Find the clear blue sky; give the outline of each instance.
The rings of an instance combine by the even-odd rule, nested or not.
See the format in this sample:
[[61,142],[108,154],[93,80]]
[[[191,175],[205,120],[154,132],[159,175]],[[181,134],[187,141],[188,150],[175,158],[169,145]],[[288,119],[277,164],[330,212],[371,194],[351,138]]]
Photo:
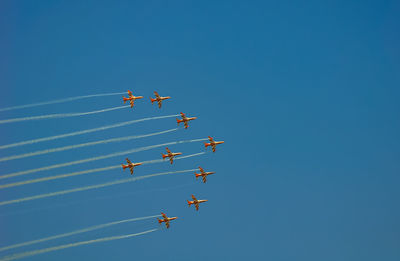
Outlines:
[[[0,246],[8,245],[116,220],[157,214],[161,211],[179,217],[170,228],[139,237],[64,250],[36,256],[29,260],[206,260],[302,260],[306,261],[335,260],[400,260],[400,221],[399,200],[400,196],[400,119],[400,47],[399,22],[400,5],[398,1],[189,1],[74,1],[0,1],[0,107],[5,107],[81,95],[131,90],[146,97],[132,110],[126,109],[87,117],[6,124],[0,126],[1,145],[23,140],[70,132],[149,116],[174,114],[182,111],[199,118],[187,130],[119,144],[112,144],[0,163],[1,174],[60,163],[163,142],[211,136],[226,141],[215,153],[176,162],[172,167],[166,163],[137,167],[137,175],[202,166],[207,170],[218,172],[205,184],[195,182],[193,174],[160,177],[108,188],[0,207]],[[176,121],[172,118],[45,143],[0,151],[0,157],[54,147],[127,135],[143,134],[176,127]],[[0,200],[5,200],[119,179],[130,175],[118,170],[9,189],[0,190]],[[55,113],[88,111],[122,105],[120,95],[57,105],[0,113],[0,119]],[[158,226],[153,219],[120,226],[20,249],[16,252],[105,236],[139,232]],[[118,157],[13,179],[15,181],[122,163],[124,157]],[[154,90],[173,97],[159,110],[148,101]],[[210,200],[197,212],[185,204],[191,193]],[[134,161],[159,158],[162,148],[128,156]],[[201,142],[170,147],[187,154],[204,150]]]

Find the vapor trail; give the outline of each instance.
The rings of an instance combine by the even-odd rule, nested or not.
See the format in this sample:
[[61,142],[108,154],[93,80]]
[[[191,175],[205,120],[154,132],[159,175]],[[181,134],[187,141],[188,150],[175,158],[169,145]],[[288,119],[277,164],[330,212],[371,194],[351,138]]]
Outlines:
[[73,113],[50,114],[48,115],[33,116],[27,117],[8,119],[4,120],[0,120],[0,124],[25,121],[36,120],[49,119],[56,118],[60,118],[75,117],[88,115],[101,113],[130,107],[129,105],[125,105],[127,106],[122,106],[110,108],[94,111],[89,112]]
[[[0,185],[0,189],[8,188],[18,186],[47,181],[59,179],[64,178],[81,175],[92,173],[102,172],[105,171],[114,169],[121,168],[121,165],[114,165],[116,166],[111,166],[107,167],[92,169],[81,171],[63,174],[52,176],[34,179],[17,182]],[[142,163],[143,165],[148,164],[152,164],[162,162],[169,162],[162,159],[155,159],[157,160],[153,160],[143,161]],[[199,152],[201,153],[197,153],[181,157],[178,157],[174,159],[177,160],[198,156],[206,153],[204,152]]]
[[53,100],[52,101],[36,103],[23,105],[17,106],[8,107],[4,108],[0,108],[0,112],[4,111],[15,110],[20,109],[33,107],[46,105],[62,103],[71,101],[83,99],[87,98],[98,97],[106,96],[121,95],[125,93],[123,92],[121,93],[113,93],[97,94],[81,96],[67,98],[63,99]]
[[105,228],[107,227],[116,225],[124,223],[133,222],[148,219],[159,217],[161,215],[152,215],[154,216],[149,216],[136,218],[132,218],[118,221],[111,222],[98,225],[89,227],[83,229],[77,230],[70,232],[56,235],[39,239],[25,242],[12,245],[0,248],[0,252],[3,251],[7,250],[21,247],[35,244],[44,242],[61,238],[68,237],[74,235],[88,232]]
[[94,132],[101,131],[113,128],[121,127],[145,121],[152,120],[168,118],[179,116],[180,115],[166,115],[168,116],[163,116],[149,117],[141,119],[133,120],[119,123],[110,125],[108,125],[96,128],[73,132],[59,135],[41,138],[30,140],[14,143],[0,146],[0,149],[4,149],[8,148],[17,147],[29,144],[33,144],[41,142],[54,140],[73,136],[86,134]]
[[143,176],[136,177],[120,180],[99,184],[86,186],[84,187],[80,187],[72,189],[58,191],[44,194],[35,195],[33,196],[0,202],[0,206],[13,204],[28,201],[45,198],[68,194],[76,192],[84,191],[88,190],[97,189],[114,185],[132,182],[152,177],[182,173],[195,171],[198,169],[190,169],[188,170],[174,171],[157,173]]
[[51,252],[68,248],[97,243],[110,241],[115,240],[128,238],[137,236],[153,232],[159,229],[152,229],[142,232],[133,234],[129,234],[117,236],[105,237],[92,240],[75,242],[75,243],[66,244],[53,247],[46,248],[20,253],[15,254],[3,257],[0,261],[7,261],[14,260],[26,257],[37,255],[39,254]]
[[126,155],[127,154],[139,152],[148,150],[160,147],[178,144],[194,142],[208,140],[206,139],[195,139],[193,140],[177,141],[160,144],[143,147],[138,148],[120,152],[89,158],[84,159],[70,162],[57,164],[39,168],[28,170],[11,173],[0,176],[0,179],[2,179],[19,176],[37,172],[50,170],[52,169],[64,167],[89,162],[100,160],[113,157]]
[[57,179],[70,177],[80,175],[105,171],[114,169],[121,168],[121,165],[114,165],[116,166],[112,166],[100,168],[91,169],[82,171],[75,172],[53,176],[28,180],[0,185],[0,189],[8,188],[18,186],[30,184],[35,183],[48,181]]
[[96,145],[109,143],[116,142],[128,141],[130,140],[148,137],[162,134],[175,131],[179,129],[178,128],[174,128],[169,130],[153,133],[141,135],[131,136],[116,138],[108,139],[97,141],[78,144],[55,148],[37,151],[23,154],[9,156],[7,157],[0,158],[0,162],[18,159],[35,156],[52,153],[84,147]]

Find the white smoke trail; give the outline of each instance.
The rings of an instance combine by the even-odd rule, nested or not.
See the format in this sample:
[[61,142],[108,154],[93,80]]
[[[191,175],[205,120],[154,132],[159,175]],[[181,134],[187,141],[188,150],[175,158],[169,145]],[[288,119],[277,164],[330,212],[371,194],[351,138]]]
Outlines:
[[81,171],[64,174],[35,179],[28,180],[0,185],[0,189],[8,188],[18,186],[30,184],[35,183],[48,181],[57,179],[70,177],[80,175],[105,171],[114,169],[121,168],[121,165],[115,165],[117,166],[112,166],[100,168],[92,169]]
[[4,149],[8,148],[17,147],[30,144],[33,144],[46,141],[50,141],[58,139],[80,135],[86,134],[94,132],[101,131],[113,128],[121,127],[145,121],[152,120],[168,118],[179,116],[180,115],[166,115],[168,116],[164,116],[148,117],[146,118],[129,121],[119,123],[96,128],[73,132],[59,135],[41,138],[30,140],[14,143],[0,146],[0,149]]
[[[75,176],[93,173],[101,172],[114,169],[121,168],[121,165],[114,165],[116,166],[111,166],[107,167],[92,169],[81,171],[58,175],[46,177],[35,179],[28,180],[0,185],[0,189],[8,188],[18,186],[48,181]],[[142,162],[143,165],[147,164],[151,164],[164,162],[168,162],[170,161],[165,161],[162,159],[157,159],[155,160],[150,160]],[[197,153],[181,157],[178,157],[174,159],[177,160],[198,156],[207,153],[205,152],[199,152],[201,153]]]
[[194,142],[208,140],[206,139],[195,139],[193,140],[179,141],[171,142],[160,144],[148,146],[134,149],[105,155],[89,158],[84,159],[70,162],[57,164],[39,168],[23,171],[16,172],[3,175],[0,176],[0,179],[2,179],[25,175],[42,171],[45,171],[57,168],[59,168],[89,162],[100,160],[113,157],[126,155],[127,154],[139,152],[148,150],[160,147],[178,144]]
[[128,141],[130,140],[148,137],[176,131],[178,130],[178,128],[174,128],[169,130],[153,133],[141,135],[122,137],[103,140],[72,145],[61,147],[49,149],[37,151],[23,154],[9,156],[7,157],[0,158],[0,162],[18,159],[35,156],[47,154],[57,152],[85,147],[90,146],[109,143],[116,142]]
[[136,177],[120,180],[99,184],[86,186],[84,187],[80,187],[72,189],[58,191],[44,194],[35,195],[33,196],[0,202],[0,206],[13,204],[28,201],[45,198],[68,194],[83,191],[102,188],[114,185],[137,181],[140,180],[152,177],[182,173],[195,171],[198,169],[191,169],[187,170],[175,171],[165,172],[159,173]]
[[94,111],[89,112],[73,113],[50,114],[48,115],[33,116],[27,117],[8,119],[4,120],[0,120],[0,124],[25,121],[36,120],[49,119],[56,118],[60,118],[75,117],[88,115],[101,113],[130,107],[129,105],[125,105],[127,106],[122,106],[110,108]]
[[121,95],[125,93],[123,92],[119,93],[113,93],[97,94],[81,96],[67,98],[63,99],[53,100],[52,101],[36,103],[23,105],[17,106],[8,107],[4,108],[0,108],[0,112],[5,111],[21,109],[25,108],[29,108],[39,106],[54,104],[62,103],[72,101],[88,98],[97,97],[108,96]]
[[39,239],[25,242],[7,246],[0,248],[0,253],[1,251],[5,251],[7,250],[21,247],[40,243],[44,242],[61,238],[68,237],[74,235],[88,232],[105,228],[111,226],[117,225],[119,224],[132,222],[149,219],[159,217],[162,215],[152,215],[154,216],[149,216],[136,218],[132,218],[118,221],[111,222],[98,225],[89,227],[83,229],[77,230],[70,232],[56,235]]
[[66,244],[42,249],[35,250],[27,252],[19,253],[7,256],[4,257],[0,259],[0,261],[9,261],[40,254],[45,253],[51,252],[68,248],[97,243],[104,242],[121,239],[124,239],[141,235],[150,233],[155,231],[159,229],[152,229],[142,232],[138,233],[115,236],[100,238],[92,240],[75,242],[75,243]]

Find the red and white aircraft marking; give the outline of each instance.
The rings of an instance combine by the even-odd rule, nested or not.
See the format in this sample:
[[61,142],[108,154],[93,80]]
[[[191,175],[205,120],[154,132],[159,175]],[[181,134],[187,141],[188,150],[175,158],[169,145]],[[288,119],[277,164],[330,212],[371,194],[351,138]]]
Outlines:
[[168,228],[170,227],[170,223],[169,222],[173,220],[177,219],[177,217],[173,217],[169,218],[165,215],[167,214],[162,213],[161,214],[163,217],[163,219],[158,219],[157,217],[157,219],[160,225],[163,222],[165,222],[166,227]]
[[182,154],[181,152],[173,153],[167,148],[166,147],[167,154],[162,154],[163,159],[166,160],[164,159],[168,157],[170,161],[171,165],[173,163],[173,159],[174,157]]
[[205,202],[209,201],[207,200],[197,200],[194,195],[191,195],[191,196],[193,200],[194,201],[191,201],[187,200],[189,208],[191,204],[194,204],[197,211],[199,208],[199,204]]
[[205,141],[204,145],[205,143],[205,148],[208,148],[206,147],[210,146],[212,147],[212,151],[215,152],[216,150],[216,145],[224,143],[224,141],[214,141],[212,137],[208,136],[210,143],[206,143]]
[[155,91],[154,92],[154,93],[156,97],[154,100],[151,96],[150,98],[152,105],[153,103],[153,102],[157,101],[158,105],[158,106],[160,109],[162,105],[162,101],[168,99],[172,98],[170,96],[162,97]]
[[126,157],[126,162],[128,163],[127,165],[121,164],[124,171],[127,168],[129,168],[132,176],[133,174],[133,170],[135,166],[138,166],[143,164],[141,163],[133,163],[127,158]]
[[186,115],[185,114],[181,112],[180,114],[181,114],[182,119],[178,119],[178,117],[176,120],[179,126],[180,121],[181,122],[183,122],[186,130],[188,127],[188,123],[189,121],[197,119],[197,117],[186,117]]
[[216,172],[205,172],[203,168],[201,167],[199,167],[199,169],[201,173],[196,173],[195,171],[196,180],[198,177],[202,177],[203,183],[206,183],[207,179],[206,177],[209,175],[211,175],[215,173]]
[[128,96],[130,97],[127,98],[123,96],[124,105],[126,101],[130,101],[130,103],[131,109],[134,105],[134,101],[137,99],[140,99],[144,97],[142,96],[133,96],[132,92],[130,90],[126,91],[128,92]]

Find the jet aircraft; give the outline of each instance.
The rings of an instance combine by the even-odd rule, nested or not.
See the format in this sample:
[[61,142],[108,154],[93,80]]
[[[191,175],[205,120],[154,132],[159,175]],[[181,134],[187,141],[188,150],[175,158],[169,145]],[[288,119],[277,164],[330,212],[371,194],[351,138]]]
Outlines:
[[209,175],[211,175],[215,173],[216,172],[205,172],[203,168],[201,167],[199,167],[199,169],[201,173],[196,173],[195,171],[195,176],[197,180],[198,177],[202,177],[203,183],[206,183],[207,179],[206,177]]
[[127,168],[129,168],[132,176],[133,174],[133,170],[135,166],[143,165],[141,164],[143,163],[132,163],[127,157],[126,160],[127,164],[126,165],[122,164],[121,164],[124,171]]
[[177,219],[177,217],[173,217],[169,218],[165,215],[167,214],[162,213],[161,214],[163,217],[163,219],[158,219],[157,217],[157,219],[160,225],[163,222],[165,222],[166,227],[168,228],[170,227],[170,223],[169,222],[173,220]]
[[191,196],[193,200],[194,201],[191,201],[187,200],[189,208],[191,204],[194,204],[197,211],[198,211],[199,207],[199,204],[205,202],[209,201],[207,200],[197,200],[194,195],[191,195]]
[[157,101],[158,105],[158,106],[160,109],[162,105],[162,101],[168,99],[172,98],[170,96],[162,97],[155,91],[154,92],[154,93],[156,97],[154,100],[151,96],[150,98],[152,105],[153,103],[153,102]]
[[170,161],[171,165],[173,163],[173,159],[174,157],[182,154],[181,152],[173,153],[167,148],[166,147],[167,154],[162,154],[162,157],[165,161],[165,157],[166,158],[168,157]]
[[124,105],[126,101],[130,101],[130,103],[131,109],[134,105],[134,101],[137,99],[140,99],[144,97],[142,96],[133,96],[132,92],[130,90],[126,91],[128,92],[128,96],[130,97],[127,98],[123,96]]
[[205,143],[205,147],[206,149],[209,145],[210,146],[212,147],[212,151],[215,152],[216,150],[216,145],[224,143],[224,141],[214,141],[212,137],[208,136],[208,140],[209,138],[210,143],[206,143],[205,141],[204,145]]
[[181,112],[180,114],[181,114],[182,119],[178,119],[178,117],[176,120],[179,126],[180,121],[181,122],[183,122],[186,130],[188,127],[188,123],[189,121],[197,119],[197,117],[186,117],[186,115],[185,114]]

